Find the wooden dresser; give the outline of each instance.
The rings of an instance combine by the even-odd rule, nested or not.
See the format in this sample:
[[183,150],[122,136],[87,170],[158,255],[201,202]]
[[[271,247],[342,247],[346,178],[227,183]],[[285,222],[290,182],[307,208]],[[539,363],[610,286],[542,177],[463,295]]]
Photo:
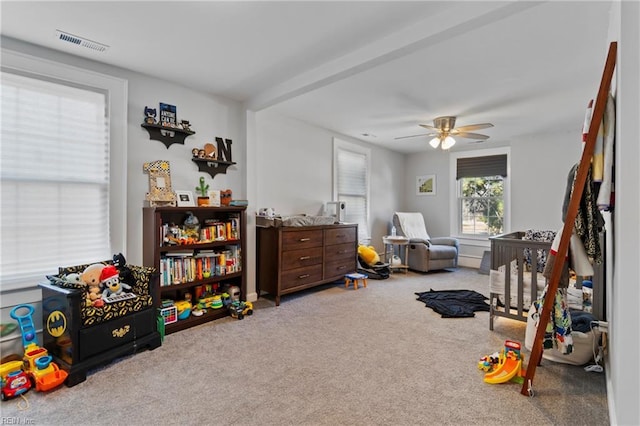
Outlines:
[[280,305],[280,296],[340,279],[346,274],[355,272],[357,268],[357,224],[337,224],[332,225],[293,227],[257,227],[257,289],[259,297],[261,290],[275,296],[276,305]]

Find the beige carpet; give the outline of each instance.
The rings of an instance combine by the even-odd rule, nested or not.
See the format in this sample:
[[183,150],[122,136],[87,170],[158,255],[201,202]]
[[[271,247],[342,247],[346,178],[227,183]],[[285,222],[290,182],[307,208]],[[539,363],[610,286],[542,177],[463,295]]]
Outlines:
[[241,321],[228,318],[167,336],[162,347],[123,358],[91,373],[84,382],[72,388],[63,387],[48,393],[27,393],[28,408],[20,398],[2,403],[2,417],[18,418],[19,424],[58,425],[124,425],[128,424],[191,425],[474,425],[609,425],[604,373],[586,373],[583,368],[545,361],[536,370],[533,399],[520,394],[519,384],[486,385],[476,363],[481,356],[500,350],[506,338],[524,341],[525,323],[497,318],[494,332],[488,331],[488,312],[478,312],[474,318],[444,319],[416,299],[415,292],[449,289],[467,289],[487,293],[488,277],[468,268],[451,272],[396,274],[386,281],[369,280],[369,287],[355,291],[342,285],[326,285],[313,290],[284,297],[278,308],[269,297],[258,300],[256,314]]

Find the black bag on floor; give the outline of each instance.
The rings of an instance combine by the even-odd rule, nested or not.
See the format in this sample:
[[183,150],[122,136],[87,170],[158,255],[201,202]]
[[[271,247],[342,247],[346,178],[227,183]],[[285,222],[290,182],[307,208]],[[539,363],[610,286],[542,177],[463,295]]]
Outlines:
[[389,264],[387,263],[378,262],[372,265],[368,264],[358,255],[358,272],[368,275],[369,278],[374,279],[385,279],[389,278],[390,272]]

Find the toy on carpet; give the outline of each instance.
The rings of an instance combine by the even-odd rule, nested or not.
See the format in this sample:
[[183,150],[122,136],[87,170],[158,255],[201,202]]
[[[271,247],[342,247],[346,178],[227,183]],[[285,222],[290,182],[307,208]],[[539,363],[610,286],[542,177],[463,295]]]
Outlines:
[[[47,349],[39,346],[35,327],[33,321],[34,308],[30,305],[21,304],[13,308],[10,313],[11,317],[16,320],[21,331],[24,353],[22,367],[29,378],[30,386],[39,391],[48,391],[58,386],[64,382],[68,375],[66,371],[59,369],[58,365],[52,361],[53,357],[49,355]],[[5,387],[10,386],[22,387],[22,391],[11,396],[15,396],[28,390],[23,382],[23,377],[15,364],[8,365],[2,364],[1,370],[3,375],[2,386],[2,397],[5,398]],[[46,320],[47,327],[64,327],[64,324],[56,325],[60,322],[64,323],[65,319],[57,316]],[[7,369],[6,375],[9,380],[5,381],[5,373]],[[11,392],[7,388],[7,397]]]
[[247,301],[233,300],[227,308],[231,316],[241,321],[245,316],[249,316],[253,314],[253,304]]
[[478,368],[486,371],[484,378],[485,383],[494,384],[505,383],[511,381],[522,384],[524,380],[525,373],[523,365],[524,360],[524,356],[521,352],[521,343],[506,339],[504,347],[498,356],[497,362],[495,362],[495,355],[498,353],[483,357],[478,364]]

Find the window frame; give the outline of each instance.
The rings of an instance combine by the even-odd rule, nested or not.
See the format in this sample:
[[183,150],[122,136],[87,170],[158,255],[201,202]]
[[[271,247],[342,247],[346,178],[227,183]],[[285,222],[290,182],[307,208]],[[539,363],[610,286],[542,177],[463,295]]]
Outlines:
[[[353,153],[364,155],[366,158],[366,175],[365,180],[366,184],[365,207],[366,211],[365,220],[366,225],[364,230],[358,227],[358,243],[367,244],[371,241],[370,213],[370,205],[371,193],[370,189],[371,171],[371,149],[334,137],[333,140],[333,190],[332,201],[339,201],[338,184],[339,171],[338,168],[338,155],[340,151],[349,151]],[[347,210],[349,208],[347,203]]]
[[[127,199],[127,107],[128,85],[127,80],[112,76],[15,51],[2,47],[2,71],[39,79],[63,83],[75,87],[87,87],[106,94],[109,119],[109,159],[110,191],[109,195],[110,239],[110,252],[115,253],[125,253],[127,242],[127,223],[126,219]],[[8,291],[25,290],[37,287],[37,282],[26,281],[9,285],[3,284],[0,292],[4,293]]]
[[503,180],[504,217],[503,228],[503,233],[510,233],[511,225],[510,214],[511,210],[510,203],[511,173],[510,164],[511,160],[510,147],[501,147],[499,148],[494,148],[456,152],[450,152],[450,179],[452,191],[450,191],[450,211],[453,213],[450,221],[450,234],[458,239],[462,244],[488,246],[489,244],[489,236],[483,236],[468,234],[463,234],[460,228],[460,219],[462,214],[459,199],[460,184],[456,178],[457,172],[457,160],[460,158],[493,156],[492,155],[507,155],[507,175]]

